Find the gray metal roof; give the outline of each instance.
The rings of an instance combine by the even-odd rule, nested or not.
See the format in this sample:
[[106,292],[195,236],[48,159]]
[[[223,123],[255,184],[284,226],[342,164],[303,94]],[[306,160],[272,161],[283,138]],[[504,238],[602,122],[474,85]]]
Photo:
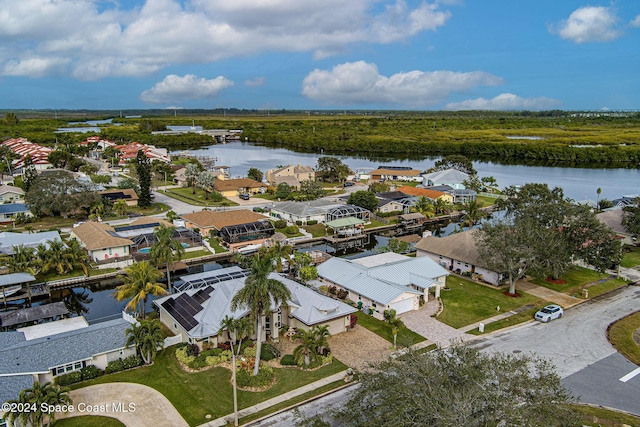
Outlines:
[[429,180],[435,183],[461,183],[465,180],[469,178],[469,175],[463,172],[459,171],[455,169],[446,169],[448,170],[441,171],[431,172],[433,173],[421,174],[425,181]]
[[[67,364],[76,361],[90,359],[95,355],[119,349],[125,347],[126,341],[125,331],[132,325],[123,319],[119,318],[114,320],[91,325],[85,328],[27,341],[18,342],[0,349],[0,374],[21,374],[37,372],[48,372],[50,368]],[[5,341],[0,338],[0,342]],[[6,333],[0,333],[1,336]]]
[[53,241],[62,241],[58,232],[56,231],[48,231],[46,232],[42,232],[30,234],[22,233],[4,232],[0,233],[0,253],[12,255],[14,252],[12,247],[22,245],[26,247],[35,247],[42,243],[48,248],[48,242]]
[[[287,302],[291,309],[291,315],[308,326],[328,321],[358,311],[353,307],[320,294],[315,291],[282,276],[276,273],[271,273],[269,277],[279,281],[285,285],[291,293],[291,298]],[[217,335],[220,330],[220,325],[223,319],[227,316],[237,319],[249,315],[249,309],[243,308],[235,311],[231,311],[231,301],[233,297],[244,285],[246,277],[241,277],[223,281],[212,285],[215,289],[207,300],[201,303],[203,309],[192,317],[199,323],[188,331],[189,336],[193,338],[202,338]],[[179,293],[157,299],[152,302],[157,306],[162,308],[162,303],[170,299],[177,299],[183,293]],[[220,272],[229,269],[223,269],[198,274],[199,279],[206,279],[205,275],[220,276]],[[183,292],[192,296],[197,290],[191,289]],[[277,306],[272,303],[271,310],[278,310]]]
[[69,314],[69,311],[64,302],[54,302],[49,304],[45,304],[33,307],[29,307],[7,312],[0,313],[0,327],[8,327],[36,321],[43,319],[63,316]]
[[30,282],[35,281],[35,277],[30,274],[22,272],[23,273],[13,273],[2,275],[0,275],[0,286],[7,286],[21,284]]
[[291,201],[275,203],[271,210],[278,211],[299,217],[303,217],[308,216],[324,214],[333,207],[345,206],[341,203],[320,199],[314,200],[305,202],[295,202]]
[[413,258],[405,257],[401,259],[373,256],[379,259],[382,265],[371,267],[370,263],[333,257],[318,266],[318,272],[320,276],[334,283],[379,303],[386,305],[405,292],[420,294],[422,293],[410,288],[411,284],[426,288],[435,285],[438,278],[450,273],[428,258]]

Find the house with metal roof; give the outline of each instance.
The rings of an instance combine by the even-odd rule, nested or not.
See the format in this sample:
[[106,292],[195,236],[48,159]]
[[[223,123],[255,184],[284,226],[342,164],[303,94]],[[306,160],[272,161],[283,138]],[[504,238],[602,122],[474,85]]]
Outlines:
[[328,286],[334,286],[349,292],[348,298],[357,303],[360,308],[372,310],[374,317],[382,319],[384,311],[388,309],[394,309],[398,315],[411,310],[417,310],[420,306],[421,301],[427,301],[429,289],[444,286],[446,277],[450,273],[441,266],[427,258],[412,258],[397,254],[391,252],[354,259],[347,259],[334,257],[317,266],[320,282]]
[[429,236],[425,237],[415,244],[416,254],[417,259],[427,257],[440,265],[444,268],[459,274],[466,274],[470,275],[476,279],[497,286],[501,284],[503,279],[503,275],[487,268],[480,258],[474,236],[477,231],[473,230],[452,234],[448,236],[442,237]]
[[[244,285],[248,274],[237,267],[232,267],[181,277],[183,291],[153,301],[160,311],[160,319],[174,334],[182,336],[183,342],[195,343],[201,348],[217,346],[219,342],[228,342],[228,336],[221,328],[221,322],[227,316],[238,319],[249,315],[249,310],[246,306],[235,310],[231,309],[231,300]],[[296,328],[307,329],[315,325],[327,325],[331,334],[335,334],[346,331],[350,324],[350,315],[358,310],[353,307],[323,295],[307,287],[276,273],[271,273],[268,278],[278,280],[289,289],[291,296],[282,306],[276,306],[272,301],[269,312],[263,319],[262,339],[278,340],[280,329],[285,326]]]
[[448,169],[446,170],[422,174],[421,176],[423,180],[422,182],[425,187],[430,187],[443,185],[447,185],[454,189],[464,189],[466,188],[463,183],[465,180],[469,179],[469,175],[455,169]]
[[104,370],[109,362],[135,354],[135,347],[126,348],[126,330],[132,325],[123,318],[90,325],[75,321],[72,327],[62,325],[74,319],[69,319],[47,323],[48,333],[42,329],[31,333],[30,328],[38,328],[42,325],[19,329],[21,331],[4,332],[0,333],[0,383],[0,403],[16,398],[22,389],[33,386],[34,382],[42,383],[52,381],[58,375],[80,370],[84,367],[92,365]]
[[44,231],[46,232],[30,233],[0,232],[0,254],[13,255],[14,251],[14,247],[22,246],[26,248],[35,248],[39,245],[42,244],[48,247],[49,243],[53,241],[63,242],[62,241],[58,231]]
[[288,201],[284,202],[274,203],[271,208],[271,216],[293,223],[300,221],[302,224],[306,224],[310,221],[316,221],[319,223],[323,223],[341,218],[352,217],[368,222],[371,213],[367,210],[358,206],[344,204],[323,199],[311,200],[313,201],[300,202]]

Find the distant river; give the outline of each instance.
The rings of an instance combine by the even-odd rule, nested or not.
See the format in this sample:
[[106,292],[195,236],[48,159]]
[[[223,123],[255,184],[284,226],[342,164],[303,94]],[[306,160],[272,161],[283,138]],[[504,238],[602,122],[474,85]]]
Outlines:
[[[597,199],[597,187],[602,189],[601,198],[612,200],[625,195],[640,194],[640,170],[615,168],[603,169],[539,166],[510,165],[488,162],[474,162],[474,166],[478,171],[480,177],[493,176],[497,181],[500,188],[512,185],[522,185],[528,183],[546,183],[551,187],[563,187],[566,196],[576,200]],[[226,144],[220,144],[197,150],[190,150],[193,155],[218,157],[217,165],[225,165],[230,167],[232,176],[244,176],[252,166],[264,172],[279,165],[296,164],[315,166],[318,158],[327,154],[319,153],[300,153],[281,148],[274,148],[243,142],[233,142]],[[415,169],[424,170],[429,169],[441,157],[424,157],[417,159],[400,158],[396,159],[386,158],[373,160],[360,156],[349,156],[335,155],[354,170],[358,168],[376,168],[380,165],[388,165],[409,166]]]

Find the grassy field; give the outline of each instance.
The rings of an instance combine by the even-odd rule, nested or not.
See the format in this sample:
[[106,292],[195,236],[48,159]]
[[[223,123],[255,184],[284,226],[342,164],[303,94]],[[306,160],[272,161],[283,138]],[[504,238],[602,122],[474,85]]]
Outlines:
[[[358,324],[370,330],[391,343],[393,343],[393,338],[392,327],[386,322],[377,319],[372,316],[360,312],[355,313],[358,319]],[[405,327],[400,327],[397,338],[397,344],[400,346],[408,346],[425,340],[427,339]]]
[[640,345],[634,341],[634,334],[640,327],[640,312],[636,312],[636,313],[619,320],[610,327],[608,331],[608,336],[609,340],[616,349],[631,361],[636,364],[640,364]]
[[126,425],[114,418],[103,416],[92,416],[86,415],[84,416],[79,416],[57,420],[52,424],[56,427],[124,427]]
[[582,293],[585,286],[588,290],[590,299],[594,297],[626,285],[624,280],[610,277],[606,274],[580,267],[576,267],[571,270],[560,277],[567,283],[559,284],[552,283],[542,278],[534,278],[531,282],[549,289],[582,298]]
[[213,249],[214,249],[216,254],[226,252],[230,251],[228,249],[222,246],[217,238],[210,238],[209,237],[208,242]]
[[631,268],[640,265],[640,247],[625,246],[625,253],[624,251],[622,261],[620,265],[626,268]]
[[310,225],[306,225],[301,228],[303,228],[315,238],[320,237],[322,237],[326,235],[326,226],[321,223],[317,223],[319,224]]
[[218,202],[214,202],[211,198],[211,194],[206,198],[205,192],[197,187],[194,195],[191,188],[169,188],[171,189],[161,190],[162,193],[186,203],[198,206],[237,206],[237,203],[225,198]]
[[440,295],[444,305],[444,310],[437,319],[455,328],[459,328],[493,316],[498,313],[497,307],[500,306],[500,312],[509,311],[527,305],[535,305],[539,303],[539,299],[523,292],[519,292],[520,297],[515,298],[505,295],[503,290],[481,285],[458,277],[450,276],[446,278],[448,290],[443,290]]
[[[548,301],[540,300],[529,306],[524,307],[515,314],[500,320],[486,324],[484,328],[484,334],[491,332],[517,325],[533,319],[536,311],[548,304]],[[467,333],[475,335],[482,335],[478,328],[475,328]]]
[[[160,352],[153,365],[105,376],[80,384],[84,386],[102,383],[117,382],[130,382],[142,384],[152,387],[167,397],[174,406],[190,425],[197,425],[207,422],[205,415],[210,414],[213,420],[233,412],[232,389],[230,382],[231,373],[228,369],[217,367],[194,373],[185,372],[176,360],[173,348]],[[263,392],[238,391],[238,401],[239,409],[245,408],[295,389],[309,383],[341,371],[347,369],[345,365],[334,359],[333,363],[314,371],[305,371],[298,369],[274,369],[276,380],[275,386]]]
[[582,425],[587,426],[615,427],[632,426],[640,426],[640,417],[636,417],[631,415],[610,410],[583,405],[574,405],[574,409],[581,414]]

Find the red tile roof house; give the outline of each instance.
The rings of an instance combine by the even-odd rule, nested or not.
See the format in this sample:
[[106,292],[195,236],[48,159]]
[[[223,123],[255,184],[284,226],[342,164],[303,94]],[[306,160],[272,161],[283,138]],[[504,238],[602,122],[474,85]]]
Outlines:
[[12,165],[12,169],[17,170],[21,170],[24,166],[24,162],[27,155],[30,156],[36,170],[41,171],[52,167],[51,163],[47,160],[49,155],[54,150],[49,147],[44,147],[30,141],[25,138],[17,138],[13,139],[9,139],[1,143],[0,145],[8,147],[11,151],[20,156],[20,158],[14,161]]
[[159,160],[166,163],[170,163],[171,160],[166,149],[156,148],[155,146],[143,144],[136,142],[132,142],[126,145],[119,145],[115,147],[120,153],[120,164],[123,165],[128,161],[136,158],[138,151],[142,151],[146,157],[153,161],[154,160]]

